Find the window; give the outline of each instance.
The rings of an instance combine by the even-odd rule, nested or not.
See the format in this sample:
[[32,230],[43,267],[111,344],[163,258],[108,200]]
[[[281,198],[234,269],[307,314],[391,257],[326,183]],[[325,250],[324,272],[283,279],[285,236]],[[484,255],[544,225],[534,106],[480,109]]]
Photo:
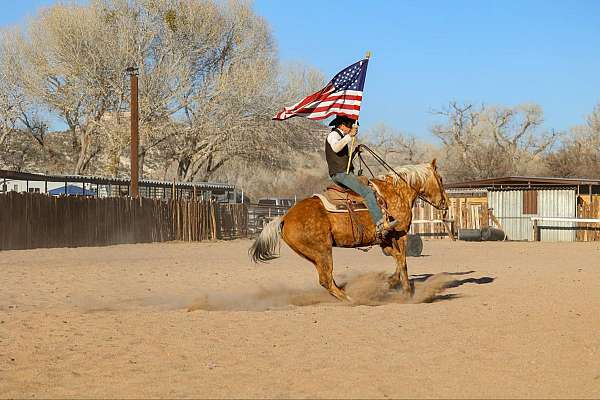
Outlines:
[[538,214],[537,199],[537,190],[524,190],[523,193],[523,214]]
[[259,205],[276,205],[276,200],[272,199],[260,199],[258,202]]

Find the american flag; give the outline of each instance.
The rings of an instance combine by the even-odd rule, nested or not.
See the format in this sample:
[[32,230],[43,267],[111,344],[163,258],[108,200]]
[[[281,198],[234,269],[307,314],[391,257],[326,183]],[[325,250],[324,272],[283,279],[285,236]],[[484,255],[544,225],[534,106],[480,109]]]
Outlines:
[[333,115],[340,115],[347,116],[353,119],[358,119],[368,64],[368,59],[364,59],[351,65],[340,72],[321,90],[301,100],[297,103],[284,109],[275,115],[274,120],[284,120],[296,116],[300,116],[315,120],[321,120]]

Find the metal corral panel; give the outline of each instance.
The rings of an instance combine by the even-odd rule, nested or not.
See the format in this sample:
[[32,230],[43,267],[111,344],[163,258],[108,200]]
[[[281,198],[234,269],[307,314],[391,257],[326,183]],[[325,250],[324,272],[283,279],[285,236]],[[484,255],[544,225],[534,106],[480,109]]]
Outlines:
[[[538,216],[545,217],[553,217],[576,218],[576,193],[574,189],[563,189],[559,190],[538,190]],[[575,229],[541,229],[541,241],[565,241],[570,242],[575,241],[576,235]],[[576,226],[575,222],[540,221],[540,226],[545,226],[568,227],[572,228]]]
[[[489,190],[488,195],[489,208],[493,208],[493,214],[499,221],[509,240],[533,240],[532,223],[530,219],[533,216],[556,217],[565,217],[574,218],[576,214],[576,194],[574,189],[566,189],[548,190],[538,189],[537,194],[537,214],[523,214],[523,190]],[[541,229],[541,241],[575,241],[575,230],[568,229],[564,230]],[[575,223],[544,222],[539,225],[548,226],[558,226],[573,227]]]

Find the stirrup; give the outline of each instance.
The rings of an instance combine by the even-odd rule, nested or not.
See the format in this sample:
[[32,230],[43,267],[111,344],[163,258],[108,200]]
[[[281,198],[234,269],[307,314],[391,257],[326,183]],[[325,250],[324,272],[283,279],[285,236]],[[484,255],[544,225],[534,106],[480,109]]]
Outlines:
[[377,224],[376,229],[376,236],[382,238],[386,236],[399,222],[400,221],[394,220],[392,221],[388,223],[388,222],[384,220],[383,223]]

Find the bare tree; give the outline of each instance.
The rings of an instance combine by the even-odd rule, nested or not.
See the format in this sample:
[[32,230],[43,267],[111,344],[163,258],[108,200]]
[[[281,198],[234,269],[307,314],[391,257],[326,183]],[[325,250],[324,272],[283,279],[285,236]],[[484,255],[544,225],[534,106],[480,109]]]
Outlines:
[[459,104],[452,101],[446,109],[433,112],[444,118],[446,122],[432,126],[432,133],[442,141],[445,154],[443,166],[447,174],[452,180],[469,179],[477,179],[515,174],[536,173],[541,170],[543,156],[555,142],[558,136],[557,131],[541,132],[540,127],[543,121],[543,114],[541,108],[534,104],[525,104],[514,107],[486,106],[475,107],[471,104]]
[[[283,122],[271,120],[276,111],[283,105],[295,100],[286,86],[282,84],[282,80],[297,88],[300,83],[295,80],[296,76],[275,76],[273,67],[264,60],[255,60],[253,67],[241,63],[220,76],[218,90],[198,103],[198,107],[187,114],[188,120],[178,126],[180,133],[172,136],[165,145],[171,153],[170,158],[177,161],[177,174],[181,179],[190,180],[195,178],[210,179],[223,166],[236,160],[241,161],[248,167],[257,166],[265,166],[272,169],[284,169],[290,166],[289,161],[291,154],[297,151],[309,151],[315,148],[321,125],[313,121],[297,118]],[[304,95],[316,88],[304,86]],[[308,69],[309,74],[316,74]]]
[[[285,102],[294,82],[294,90],[305,86],[296,79],[288,79],[279,74],[275,48],[269,27],[263,19],[254,13],[248,1],[140,0],[93,0],[88,5],[56,4],[42,11],[24,28],[7,32],[0,46],[0,57],[11,61],[2,64],[2,72],[8,77],[12,87],[21,88],[24,95],[54,118],[62,120],[71,138],[72,171],[77,174],[87,171],[115,174],[123,173],[128,144],[128,119],[124,112],[129,108],[129,87],[124,71],[129,66],[139,66],[140,108],[140,158],[142,173],[156,174],[158,170],[168,170],[171,163],[177,163],[176,176],[184,180],[207,179],[235,157],[256,160],[264,165],[284,163],[282,155],[291,149],[301,148],[310,138],[312,124],[307,121],[294,121],[288,124],[276,124],[269,119]],[[35,139],[42,139],[46,134],[40,119],[29,118],[26,122]],[[317,74],[307,69],[304,81],[315,81]]]
[[549,174],[554,176],[569,177],[587,177],[592,178],[597,177],[600,173],[600,105],[599,103],[588,117],[585,125],[576,126],[572,128],[570,134],[562,140],[560,147],[554,152],[548,155],[546,159]]
[[110,37],[111,33],[105,25],[101,23],[93,8],[71,5],[57,5],[42,11],[36,18],[30,21],[26,32],[15,30],[8,33],[3,42],[3,57],[11,59],[12,63],[5,65],[15,87],[22,88],[26,96],[62,120],[68,127],[72,140],[72,149],[75,154],[74,173],[81,173],[88,165],[92,157],[100,151],[99,131],[102,115],[114,105],[114,96],[111,83],[115,82],[115,62],[118,58],[118,54],[105,38]]
[[[398,130],[394,129],[383,123],[378,123],[367,131],[364,139],[368,145],[372,146],[384,160],[394,166],[406,164],[415,164],[430,161],[436,155],[436,150],[434,145],[418,139],[414,136],[405,134]],[[377,167],[377,164],[373,161],[367,161],[370,168]],[[365,154],[365,161],[369,158]]]
[[15,91],[7,85],[8,81],[5,75],[0,73],[0,149],[4,146],[9,138],[9,136],[14,134],[18,130],[17,126],[18,124],[21,106],[23,100]]
[[10,44],[2,32],[2,39],[0,39],[0,149],[4,149],[0,154],[0,163],[3,167],[17,169],[27,168],[39,161],[46,161],[56,155],[53,149],[47,144],[48,125],[46,117],[41,109],[19,84],[20,80],[15,78],[14,71],[11,67],[14,60],[10,57],[10,52],[6,52],[6,46]]

